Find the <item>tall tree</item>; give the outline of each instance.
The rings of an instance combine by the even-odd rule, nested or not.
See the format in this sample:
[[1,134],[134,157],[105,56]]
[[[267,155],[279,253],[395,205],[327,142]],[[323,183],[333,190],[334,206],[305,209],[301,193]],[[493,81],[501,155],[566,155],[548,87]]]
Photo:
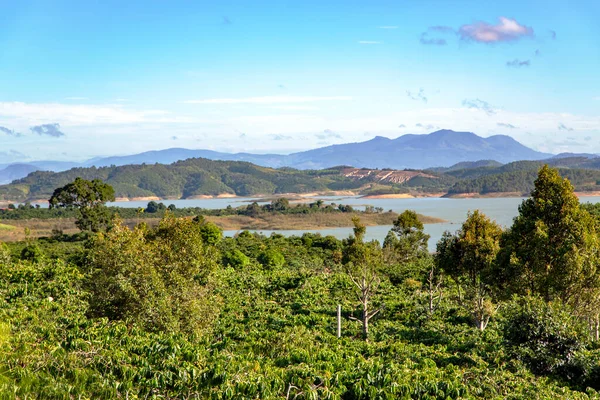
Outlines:
[[384,246],[388,261],[403,263],[411,262],[424,257],[428,256],[428,241],[430,236],[424,233],[424,227],[422,222],[418,218],[418,214],[414,211],[410,210],[406,210],[398,216],[393,225],[384,242]]
[[451,236],[447,231],[438,243],[435,259],[438,266],[455,280],[459,285],[464,286],[475,326],[480,330],[484,330],[496,309],[492,302],[495,296],[492,288],[494,279],[492,273],[495,260],[500,249],[500,240],[502,233],[501,227],[479,211],[468,214],[468,218],[456,234]]
[[569,181],[560,177],[557,170],[550,168],[546,165],[539,171],[531,197],[523,202],[511,228],[502,239],[502,250],[499,260],[497,275],[509,294],[513,293],[541,295],[547,302],[557,298],[573,306],[577,310],[584,310],[589,305],[597,301],[600,278],[598,267],[600,248],[595,221],[589,213],[580,207],[579,202]]
[[82,230],[89,230],[95,232],[99,231],[109,226],[112,216],[106,207],[104,206],[106,202],[115,200],[115,193],[113,187],[98,179],[90,181],[77,177],[74,181],[62,187],[56,189],[49,201],[50,208],[60,207],[71,208],[77,208],[79,212],[79,217],[76,222],[77,227]]

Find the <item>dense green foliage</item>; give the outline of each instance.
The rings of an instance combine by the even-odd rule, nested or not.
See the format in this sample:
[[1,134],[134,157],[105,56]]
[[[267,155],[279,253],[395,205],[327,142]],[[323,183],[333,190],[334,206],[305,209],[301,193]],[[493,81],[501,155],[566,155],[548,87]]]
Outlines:
[[[264,236],[245,232],[228,239],[201,217],[183,220],[169,215],[154,229],[142,224],[131,231],[117,221],[109,232],[0,245],[0,394],[6,399],[189,398],[339,399],[458,398],[507,399],[536,398],[600,399],[600,348],[590,324],[597,312],[590,300],[599,298],[589,274],[571,274],[579,288],[588,292],[584,302],[572,302],[560,271],[584,264],[588,249],[598,245],[593,241],[573,241],[568,232],[551,244],[574,255],[559,258],[548,272],[539,270],[524,257],[525,244],[514,243],[514,231],[529,232],[524,227],[537,226],[539,250],[532,257],[546,257],[545,229],[563,228],[592,235],[591,217],[572,199],[572,188],[552,170],[541,170],[531,202],[524,202],[514,226],[505,233],[482,214],[473,212],[456,234],[447,234],[436,259],[422,252],[422,228],[409,212],[399,218],[392,235],[404,243],[394,257],[394,246],[364,241],[365,226],[355,219],[354,235],[344,241],[311,233],[287,238],[280,235]],[[536,291],[521,291],[522,273],[505,274],[495,281],[490,273],[502,269],[507,248],[518,256],[509,258],[514,271],[527,271]],[[498,306],[484,328],[473,323],[477,294]],[[342,305],[342,337],[336,336],[336,305]],[[32,257],[21,249],[36,245],[42,254]],[[552,286],[547,299],[543,281]]]

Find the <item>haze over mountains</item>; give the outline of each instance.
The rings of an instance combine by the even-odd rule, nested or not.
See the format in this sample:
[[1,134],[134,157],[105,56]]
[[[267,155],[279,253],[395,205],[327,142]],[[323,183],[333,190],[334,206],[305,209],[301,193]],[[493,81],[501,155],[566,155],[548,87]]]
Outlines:
[[157,163],[168,164],[181,160],[200,157],[215,160],[238,161],[247,161],[258,165],[277,168],[282,167],[291,167],[299,169],[320,169],[342,165],[348,165],[361,168],[423,169],[434,167],[449,167],[460,162],[483,160],[494,160],[501,163],[506,163],[519,160],[539,160],[549,158],[554,155],[536,151],[525,146],[509,136],[497,135],[484,138],[470,132],[458,132],[450,130],[441,130],[425,135],[408,134],[392,139],[379,136],[364,142],[333,145],[288,155],[239,153],[234,154],[205,150],[193,150],[180,148],[152,151],[126,156],[118,156],[92,159],[82,163],[45,161],[4,165],[0,164],[0,183],[6,183],[25,176],[29,173],[38,170],[62,171],[78,166],[82,167]]

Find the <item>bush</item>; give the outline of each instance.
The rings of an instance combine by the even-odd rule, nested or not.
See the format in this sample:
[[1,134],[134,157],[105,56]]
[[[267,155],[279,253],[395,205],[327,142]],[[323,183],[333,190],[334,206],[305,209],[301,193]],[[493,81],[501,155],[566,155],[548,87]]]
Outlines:
[[538,297],[513,298],[504,308],[503,316],[504,336],[512,356],[526,364],[535,374],[545,375],[554,374],[561,375],[573,367],[577,353],[583,349],[587,338],[585,326],[575,317],[569,307],[560,302],[547,303]]
[[263,266],[265,268],[270,270],[277,269],[281,268],[285,263],[285,259],[283,255],[279,251],[272,249],[268,249],[259,254],[257,259]]
[[29,244],[21,250],[20,259],[35,262],[41,261],[44,257],[44,253],[40,247],[36,244]]
[[245,267],[250,264],[250,259],[243,253],[239,249],[235,249],[227,252],[223,255],[223,264],[228,265],[236,269]]

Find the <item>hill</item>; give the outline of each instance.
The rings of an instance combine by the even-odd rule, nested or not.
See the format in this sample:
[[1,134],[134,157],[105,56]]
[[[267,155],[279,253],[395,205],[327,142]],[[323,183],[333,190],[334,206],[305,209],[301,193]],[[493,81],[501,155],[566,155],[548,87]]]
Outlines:
[[[426,182],[443,182],[442,177],[417,171],[400,171],[388,172],[361,170],[345,167],[340,167],[322,170],[308,170],[302,171],[289,168],[277,169],[258,166],[247,162],[231,161],[216,161],[199,158],[195,158],[166,165],[162,164],[77,168],[62,172],[37,171],[8,185],[0,186],[0,200],[9,201],[31,201],[48,199],[56,188],[64,185],[79,177],[86,179],[101,179],[114,187],[117,197],[132,198],[193,198],[197,196],[210,196],[227,195],[248,196],[293,193],[327,192],[352,190],[357,192],[366,191],[375,187],[380,189],[408,191],[413,180],[420,179]],[[417,186],[424,186],[421,181]]]
[[585,157],[574,157],[570,158],[556,158],[540,161],[519,161],[496,167],[485,166],[477,168],[450,171],[445,174],[450,175],[459,180],[448,189],[448,194],[453,195],[469,193],[484,194],[508,192],[527,194],[533,189],[537,171],[545,164],[558,168],[561,175],[569,179],[578,192],[594,192],[600,190],[600,159],[589,159]]
[[205,196],[250,196],[292,193],[326,193],[341,192],[365,195],[427,195],[445,193],[450,195],[475,194],[509,193],[527,194],[533,187],[534,179],[540,167],[545,164],[558,168],[561,174],[570,179],[576,190],[591,192],[600,191],[600,158],[573,157],[534,161],[518,161],[506,164],[500,164],[494,161],[484,161],[469,163],[461,163],[446,169],[430,170],[404,170],[359,168],[340,166],[318,170],[299,170],[287,167],[276,169],[239,161],[218,161],[196,158],[176,162],[170,165],[150,164],[103,167],[74,168],[64,172],[36,171],[10,184],[0,186],[0,202],[22,202],[48,199],[56,188],[64,185],[78,177],[89,179],[99,178],[112,185],[120,198],[173,199],[187,199]]

